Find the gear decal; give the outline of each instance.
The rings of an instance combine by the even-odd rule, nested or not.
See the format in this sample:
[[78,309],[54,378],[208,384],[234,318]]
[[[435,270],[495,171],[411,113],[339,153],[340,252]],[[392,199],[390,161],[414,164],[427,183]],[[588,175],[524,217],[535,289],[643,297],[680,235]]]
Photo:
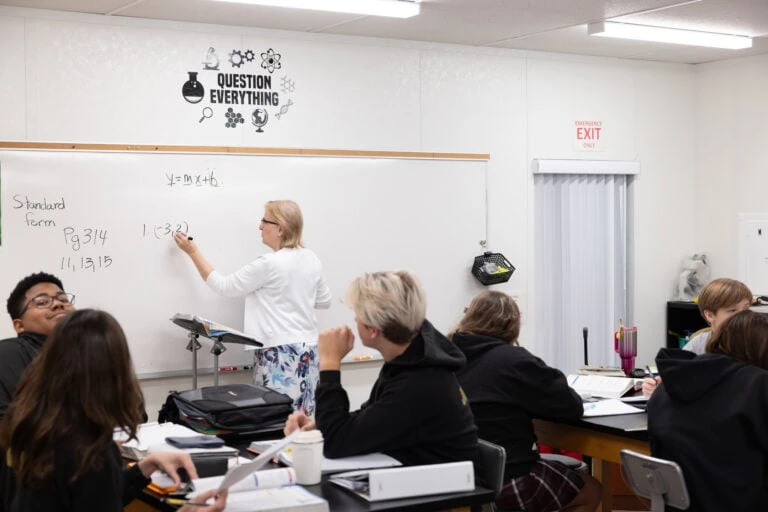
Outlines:
[[229,61],[233,68],[240,68],[244,63],[245,58],[244,57],[240,50],[233,50],[229,55]]

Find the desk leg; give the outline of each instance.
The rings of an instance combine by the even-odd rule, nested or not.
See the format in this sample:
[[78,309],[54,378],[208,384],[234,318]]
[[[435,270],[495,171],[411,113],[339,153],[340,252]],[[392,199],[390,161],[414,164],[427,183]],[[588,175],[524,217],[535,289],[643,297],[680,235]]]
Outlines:
[[602,498],[601,505],[597,507],[597,512],[611,512],[613,509],[613,497],[612,493],[613,487],[613,474],[612,469],[613,463],[601,459],[593,458],[592,461],[592,474],[602,485]]

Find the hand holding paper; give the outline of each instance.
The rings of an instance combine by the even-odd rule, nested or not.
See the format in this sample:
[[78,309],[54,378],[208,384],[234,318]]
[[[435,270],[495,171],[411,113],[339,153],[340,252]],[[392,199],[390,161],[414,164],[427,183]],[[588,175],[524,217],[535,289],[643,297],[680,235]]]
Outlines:
[[301,432],[299,429],[292,433],[270,447],[263,452],[251,462],[237,466],[229,470],[225,476],[219,487],[219,491],[228,489],[235,484],[260,469],[271,459],[292,442]]

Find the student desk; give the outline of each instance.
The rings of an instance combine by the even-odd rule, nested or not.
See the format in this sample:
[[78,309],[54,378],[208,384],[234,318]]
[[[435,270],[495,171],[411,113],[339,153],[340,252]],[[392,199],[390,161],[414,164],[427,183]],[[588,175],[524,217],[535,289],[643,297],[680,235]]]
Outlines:
[[[329,482],[325,475],[321,484],[312,486],[303,486],[310,492],[328,501],[330,511],[363,512],[395,511],[410,512],[444,511],[457,512],[470,512],[470,507],[492,502],[496,496],[493,490],[478,486],[472,491],[457,493],[427,496],[370,503],[354,495],[350,492]],[[163,503],[153,495],[146,491],[125,508],[125,512],[148,512],[152,511],[171,512],[177,508]],[[246,457],[253,456],[244,450],[249,444],[238,446]]]
[[[363,512],[395,511],[410,512],[444,511],[457,512],[469,512],[470,507],[492,502],[495,494],[492,490],[477,486],[473,491],[458,493],[393,500],[371,503],[365,501],[355,496],[350,492],[332,484],[325,477],[321,484],[313,486],[304,486],[307,490],[328,501],[330,511]],[[143,493],[140,497],[132,502],[125,508],[125,512],[148,512],[152,511],[171,512],[177,509],[163,503],[149,493]]]
[[612,464],[620,464],[620,450],[627,449],[650,455],[647,427],[647,413],[637,414],[589,418],[584,418],[574,422],[562,422],[534,420],[535,430],[539,442],[553,447],[572,451],[592,457],[593,476],[603,483],[602,503],[597,511],[612,511],[613,499],[611,492],[613,485]]

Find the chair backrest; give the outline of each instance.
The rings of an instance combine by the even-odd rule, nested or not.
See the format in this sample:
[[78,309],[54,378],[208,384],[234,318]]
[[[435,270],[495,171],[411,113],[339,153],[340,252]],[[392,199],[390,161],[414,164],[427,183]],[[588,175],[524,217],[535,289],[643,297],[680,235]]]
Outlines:
[[495,491],[496,495],[500,492],[504,484],[504,474],[506,462],[506,453],[503,447],[487,441],[480,439],[478,441],[478,455],[474,465],[476,478],[485,486]]
[[621,450],[622,471],[625,480],[635,494],[651,500],[651,512],[664,511],[666,506],[672,507],[680,510],[687,510],[690,505],[690,500],[684,478],[679,465],[671,461],[652,457],[629,450]]

